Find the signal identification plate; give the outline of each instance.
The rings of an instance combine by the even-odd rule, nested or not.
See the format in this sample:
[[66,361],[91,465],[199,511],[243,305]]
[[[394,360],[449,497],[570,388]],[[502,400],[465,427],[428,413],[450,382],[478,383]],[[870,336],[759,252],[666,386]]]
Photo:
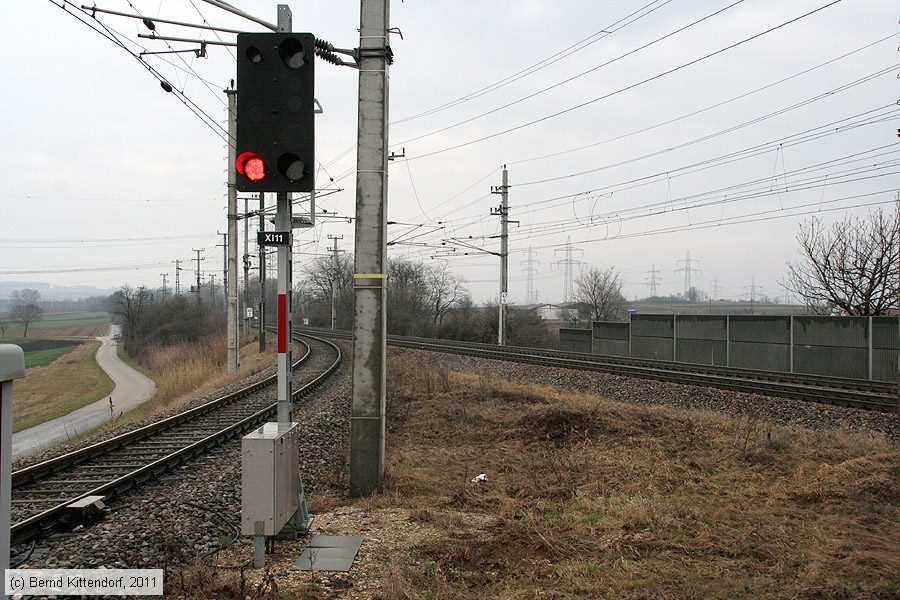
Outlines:
[[265,231],[263,232],[258,232],[258,245],[265,246],[286,246],[291,244],[291,231]]

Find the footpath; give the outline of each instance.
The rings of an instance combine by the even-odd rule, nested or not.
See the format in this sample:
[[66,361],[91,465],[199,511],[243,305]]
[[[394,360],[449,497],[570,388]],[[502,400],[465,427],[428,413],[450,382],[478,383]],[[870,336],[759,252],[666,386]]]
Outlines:
[[[102,343],[95,356],[99,365],[113,381],[115,386],[110,396],[76,410],[68,414],[13,434],[12,445],[12,460],[30,455],[43,448],[65,441],[111,420],[113,414],[118,415],[139,405],[152,396],[156,388],[154,382],[121,360],[117,353],[118,336],[120,332],[119,325],[111,325],[109,333],[105,336],[96,338]],[[110,407],[110,398],[112,398],[112,411]]]

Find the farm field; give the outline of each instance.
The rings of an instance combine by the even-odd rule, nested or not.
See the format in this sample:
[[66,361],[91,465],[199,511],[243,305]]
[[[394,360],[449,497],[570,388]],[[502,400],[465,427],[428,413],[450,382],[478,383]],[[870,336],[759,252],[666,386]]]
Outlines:
[[40,339],[76,338],[89,339],[106,334],[110,323],[110,314],[102,312],[87,312],[83,313],[70,313],[48,314],[44,315],[41,320],[33,322],[29,325],[27,338],[22,336],[22,326],[4,319],[3,323],[5,332],[0,338],[3,343],[21,344],[29,340]]
[[48,365],[60,357],[74,350],[81,342],[77,340],[61,340],[39,339],[18,342],[18,344],[23,350],[25,354],[25,364],[26,368],[30,368]]
[[25,379],[16,382],[13,406],[13,430],[18,431],[66,414],[102,398],[110,393],[114,386],[113,382],[97,364],[95,356],[100,343],[95,341],[81,344],[75,347],[71,351],[48,364],[27,369]]
[[29,327],[27,338],[21,337],[21,325],[7,322],[5,326],[5,336],[0,342],[20,345],[25,352],[26,378],[16,384],[14,406],[14,431],[19,431],[65,414],[97,400],[110,393],[114,385],[96,362],[95,356],[99,343],[92,340],[108,332],[110,321],[108,313],[92,312],[88,313],[65,313],[44,315],[42,320],[33,322]]

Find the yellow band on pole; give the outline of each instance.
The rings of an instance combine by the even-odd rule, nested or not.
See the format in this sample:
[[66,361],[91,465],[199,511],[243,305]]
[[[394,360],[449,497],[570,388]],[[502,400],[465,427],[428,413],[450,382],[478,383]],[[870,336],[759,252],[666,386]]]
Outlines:
[[354,279],[384,279],[386,276],[383,274],[374,274],[358,273],[354,273],[353,276]]

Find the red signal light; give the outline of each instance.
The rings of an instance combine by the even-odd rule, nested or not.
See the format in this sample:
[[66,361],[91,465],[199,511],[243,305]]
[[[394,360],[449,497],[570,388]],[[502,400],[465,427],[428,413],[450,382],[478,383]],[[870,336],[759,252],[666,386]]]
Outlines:
[[257,154],[250,152],[244,152],[236,159],[236,168],[238,172],[252,181],[260,181],[266,177],[266,168],[265,163]]

